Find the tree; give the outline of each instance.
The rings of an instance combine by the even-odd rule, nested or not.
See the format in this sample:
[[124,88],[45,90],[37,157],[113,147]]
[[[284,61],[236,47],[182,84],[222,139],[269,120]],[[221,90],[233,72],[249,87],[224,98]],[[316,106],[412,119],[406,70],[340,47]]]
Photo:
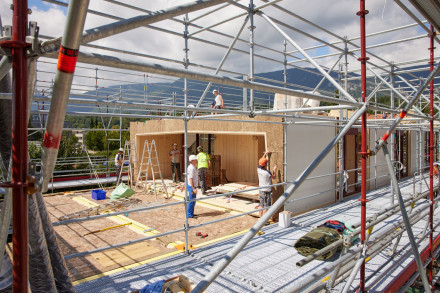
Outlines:
[[41,146],[36,143],[30,142],[28,145],[28,152],[31,159],[41,159],[41,157],[42,151]]
[[[63,131],[59,147],[58,154],[58,158],[74,157],[78,157],[85,156],[80,145],[78,143],[78,138],[70,131]],[[54,170],[71,170],[77,167],[81,168],[83,166],[76,166],[72,164],[64,164],[62,165],[56,165]]]
[[[121,145],[124,146],[126,140],[130,140],[130,132],[128,131],[122,131],[121,136]],[[109,150],[114,150],[119,148],[120,146],[119,141],[109,141]],[[109,139],[119,139],[119,131],[113,131],[109,131]],[[117,129],[119,130],[119,125],[116,125],[111,128],[113,129]]]
[[88,149],[96,151],[102,151],[104,150],[106,145],[106,141],[105,132],[103,131],[96,131],[90,130],[92,131],[88,131],[85,137],[85,143]]

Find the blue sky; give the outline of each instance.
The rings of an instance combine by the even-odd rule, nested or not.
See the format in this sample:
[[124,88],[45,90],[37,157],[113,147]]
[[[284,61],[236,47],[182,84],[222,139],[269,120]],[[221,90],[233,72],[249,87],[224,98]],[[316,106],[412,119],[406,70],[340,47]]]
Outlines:
[[[36,6],[39,10],[45,11],[49,10],[49,8],[53,5],[49,3],[41,0],[28,0],[28,6],[31,8]],[[57,5],[58,8],[63,10],[67,11],[67,9]],[[64,2],[66,1],[61,1]]]

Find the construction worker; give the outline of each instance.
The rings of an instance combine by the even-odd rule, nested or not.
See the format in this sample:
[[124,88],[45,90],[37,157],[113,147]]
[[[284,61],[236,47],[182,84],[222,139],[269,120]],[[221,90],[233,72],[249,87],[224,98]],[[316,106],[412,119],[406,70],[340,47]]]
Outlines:
[[[173,177],[173,182],[176,183],[180,182],[182,181],[181,176],[180,164],[182,155],[180,151],[177,147],[178,146],[177,143],[173,143],[172,148],[172,149],[169,154],[170,156],[171,162],[171,166]],[[176,175],[176,171],[177,173],[178,180],[177,181]]]
[[201,189],[203,195],[206,195],[208,187],[207,186],[207,174],[208,168],[211,168],[210,156],[204,152],[203,151],[203,147],[198,145],[197,150],[198,154],[197,157],[197,161],[198,171],[199,181]]
[[[188,166],[187,171],[188,183],[187,187],[188,193],[188,199],[195,199],[197,194],[198,177],[197,162],[197,157],[194,155],[190,155],[189,159],[190,163]],[[194,210],[196,202],[195,201],[188,203],[188,215],[187,213],[188,218],[193,218],[194,216]]]
[[118,151],[118,152],[115,157],[115,161],[116,177],[116,185],[118,185],[120,180],[122,167],[123,163],[123,155],[124,149],[122,148],[121,147]]
[[[215,98],[215,99],[211,106],[211,108],[216,109],[220,109],[224,108],[224,102],[222,96],[219,94],[217,89],[215,89],[213,90],[213,94]],[[219,113],[214,113],[217,114]]]
[[[274,166],[272,174],[267,168],[268,162],[268,155],[272,152],[267,151],[259,161],[259,165],[257,170],[258,174],[259,182],[259,187],[263,187],[259,191],[260,208],[267,208],[271,206],[272,196],[272,187],[269,186],[272,185],[272,179],[276,179],[277,164]],[[259,211],[260,217],[261,217],[268,211],[267,209]]]

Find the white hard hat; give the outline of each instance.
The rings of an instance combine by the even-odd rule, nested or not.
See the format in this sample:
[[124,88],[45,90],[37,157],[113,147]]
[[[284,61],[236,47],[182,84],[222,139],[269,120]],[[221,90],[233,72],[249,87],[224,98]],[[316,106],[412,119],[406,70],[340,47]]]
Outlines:
[[123,148],[119,148],[119,151],[122,152],[125,150]]
[[215,89],[213,90],[213,94],[216,93],[218,93],[218,91],[219,90]]
[[189,158],[190,163],[191,162],[195,160],[197,160],[197,156],[193,155],[190,155]]

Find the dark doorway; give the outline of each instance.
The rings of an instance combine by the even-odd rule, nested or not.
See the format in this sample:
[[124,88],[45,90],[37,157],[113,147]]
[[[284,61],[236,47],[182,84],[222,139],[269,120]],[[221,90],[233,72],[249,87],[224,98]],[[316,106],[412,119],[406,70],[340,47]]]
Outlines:
[[398,130],[395,134],[394,149],[394,159],[402,164],[397,164],[396,176],[398,179],[403,178],[408,176],[409,164],[409,147],[408,149],[409,143],[409,131]]

